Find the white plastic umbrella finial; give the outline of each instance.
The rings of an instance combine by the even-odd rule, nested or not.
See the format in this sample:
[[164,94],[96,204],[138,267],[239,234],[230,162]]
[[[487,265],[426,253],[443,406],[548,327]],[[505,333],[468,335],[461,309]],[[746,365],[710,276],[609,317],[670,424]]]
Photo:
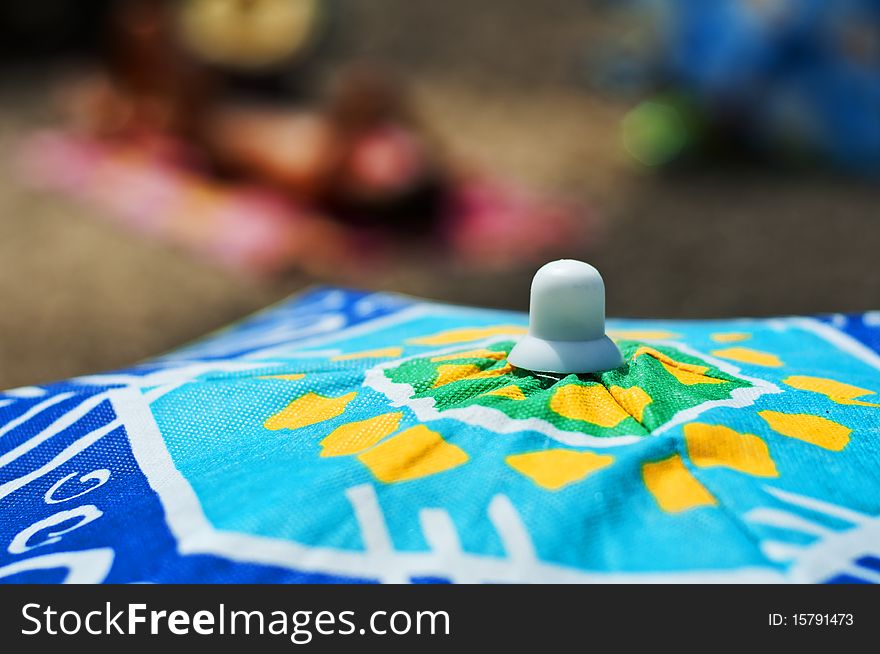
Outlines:
[[536,372],[585,374],[615,369],[623,364],[623,358],[618,348],[605,334],[605,292],[603,279],[594,267],[584,262],[566,259],[547,263],[536,272],[531,285],[529,327],[528,334],[517,343],[507,359],[515,367]]

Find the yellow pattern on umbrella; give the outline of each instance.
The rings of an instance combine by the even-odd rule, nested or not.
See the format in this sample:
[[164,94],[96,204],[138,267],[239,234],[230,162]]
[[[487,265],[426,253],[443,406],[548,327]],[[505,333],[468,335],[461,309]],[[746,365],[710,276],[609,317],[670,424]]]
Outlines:
[[437,362],[460,359],[471,358],[480,358],[498,360],[506,359],[507,354],[503,351],[496,351],[485,349],[478,349],[465,351],[434,357],[429,360],[432,362]]
[[330,359],[333,361],[340,361],[361,359],[368,358],[393,358],[401,356],[403,349],[402,347],[388,347],[371,350],[335,356]]
[[809,391],[824,395],[836,403],[846,405],[854,405],[870,407],[880,407],[880,403],[868,402],[856,399],[865,395],[876,394],[876,392],[830,379],[810,376],[791,376],[782,381],[796,389]]
[[496,377],[509,373],[512,369],[509,364],[494,369],[482,370],[476,365],[472,364],[444,364],[437,367],[438,376],[433,387],[436,388],[451,383],[467,379],[469,380]]
[[786,436],[794,438],[834,451],[840,451],[846,447],[850,439],[851,429],[841,424],[826,418],[810,414],[803,413],[791,414],[767,410],[759,411],[759,416],[775,431]]
[[553,395],[550,402],[550,408],[559,415],[572,420],[580,420],[604,427],[613,427],[630,416],[615,400],[604,386],[598,385],[586,386],[574,384],[560,387]]
[[275,375],[261,376],[260,379],[274,379],[290,381],[297,381],[303,379],[305,376],[305,374],[295,373],[293,374],[285,374]]
[[364,420],[347,423],[337,428],[321,441],[322,450],[321,457],[331,457],[355,454],[363,451],[374,445],[397,430],[403,415],[402,411],[375,416]]
[[731,348],[716,350],[711,352],[712,355],[731,360],[745,363],[767,367],[782,367],[784,364],[776,355],[745,347],[731,347]]
[[527,328],[516,325],[455,329],[428,336],[420,337],[408,340],[408,343],[419,345],[445,345],[475,341],[497,336],[523,334],[527,333]]
[[720,343],[732,343],[745,341],[751,339],[751,334],[744,332],[720,332],[711,334],[710,337],[713,341]]
[[624,409],[628,413],[639,422],[641,422],[644,414],[645,409],[653,400],[644,389],[638,386],[634,386],[630,388],[623,388],[619,386],[611,386],[608,391],[614,398]]
[[707,376],[704,374],[710,369],[706,366],[697,365],[678,361],[655,349],[647,346],[640,346],[633,355],[632,360],[634,361],[639,357],[643,355],[647,355],[659,361],[666,371],[672,375],[681,383],[686,385],[705,384],[719,384],[727,382],[725,380]]
[[764,477],[778,477],[779,474],[765,442],[756,435],[738,432],[725,426],[699,423],[691,423],[684,426],[684,432],[689,459],[698,467],[709,467],[722,466],[752,475]]
[[490,391],[484,394],[485,395],[504,397],[511,400],[520,401],[524,401],[526,398],[521,388],[515,385],[509,385],[501,388]]
[[264,423],[264,427],[269,430],[290,429],[296,429],[335,418],[342,414],[356,395],[354,391],[339,397],[326,397],[315,393],[309,392],[291,402],[282,410],[268,418]]
[[526,476],[543,489],[554,491],[584,479],[594,472],[612,464],[615,457],[608,455],[600,455],[587,451],[581,452],[559,449],[541,451],[507,456],[504,461],[515,470]]
[[642,476],[646,486],[662,510],[671,513],[677,513],[696,508],[717,505],[717,500],[693,475],[687,468],[679,455],[675,455],[659,461],[646,463],[642,465]]
[[380,482],[393,483],[413,480],[442,472],[460,466],[469,460],[467,453],[457,446],[446,442],[440,434],[422,425],[412,427],[364,452],[357,457]]

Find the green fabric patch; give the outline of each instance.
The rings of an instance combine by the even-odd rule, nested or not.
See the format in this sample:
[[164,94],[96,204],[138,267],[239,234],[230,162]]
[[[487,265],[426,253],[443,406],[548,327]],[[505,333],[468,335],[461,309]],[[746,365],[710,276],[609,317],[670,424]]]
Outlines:
[[[557,376],[511,369],[505,358],[515,342],[502,341],[483,348],[486,352],[460,358],[433,355],[411,359],[384,372],[391,381],[412,386],[414,398],[433,398],[438,412],[477,405],[494,408],[515,419],[543,419],[561,430],[586,433],[596,436],[647,435],[670,420],[678,413],[709,401],[729,399],[734,390],[753,386],[748,381],[723,372],[712,364],[667,345],[652,345],[622,339],[618,343],[625,360],[624,367],[598,374]],[[587,393],[591,407],[579,407],[585,411],[597,410],[600,418],[563,416],[553,406],[553,398],[566,386],[603,387],[607,392],[594,391]],[[633,402],[621,401],[622,392],[635,387],[642,390],[634,392],[647,400],[634,409]],[[622,410],[627,415],[614,424],[616,417]]]

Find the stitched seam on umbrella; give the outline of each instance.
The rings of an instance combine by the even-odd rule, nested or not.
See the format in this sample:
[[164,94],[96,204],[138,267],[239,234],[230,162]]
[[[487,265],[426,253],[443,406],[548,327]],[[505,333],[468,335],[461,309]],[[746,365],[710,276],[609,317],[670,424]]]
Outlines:
[[628,415],[647,431],[647,435],[654,435],[654,429],[645,424],[642,420],[638,418],[622,404],[617,399],[611,391],[609,386],[607,386],[603,381],[599,381],[617,405],[619,407]]

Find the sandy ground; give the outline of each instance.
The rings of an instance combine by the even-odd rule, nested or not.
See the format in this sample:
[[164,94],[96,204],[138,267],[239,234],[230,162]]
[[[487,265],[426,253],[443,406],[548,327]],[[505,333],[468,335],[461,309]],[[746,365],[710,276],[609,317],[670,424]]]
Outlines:
[[[411,83],[425,120],[455,155],[544,189],[565,191],[587,200],[606,218],[605,236],[587,250],[569,254],[593,262],[607,279],[609,316],[697,317],[857,311],[880,308],[880,187],[818,175],[806,177],[752,170],[709,170],[658,176],[634,169],[619,150],[617,126],[624,106],[592,96],[576,84],[573,64],[585,39],[600,29],[580,3],[556,0],[517,7],[494,0],[471,9],[465,19],[443,3],[408,3],[401,0],[382,0],[383,9],[353,9],[361,34],[343,39],[334,56],[340,60],[365,55],[392,63]],[[353,283],[344,279],[315,279],[296,274],[270,282],[244,279],[96,219],[87,208],[20,187],[8,162],[16,134],[51,119],[46,100],[52,77],[32,69],[0,79],[0,388],[22,385],[128,365],[181,344],[316,282]],[[356,285],[464,303],[526,309],[532,265],[502,274],[489,274],[409,261],[390,271],[366,271]],[[412,24],[432,26],[414,38]]]

